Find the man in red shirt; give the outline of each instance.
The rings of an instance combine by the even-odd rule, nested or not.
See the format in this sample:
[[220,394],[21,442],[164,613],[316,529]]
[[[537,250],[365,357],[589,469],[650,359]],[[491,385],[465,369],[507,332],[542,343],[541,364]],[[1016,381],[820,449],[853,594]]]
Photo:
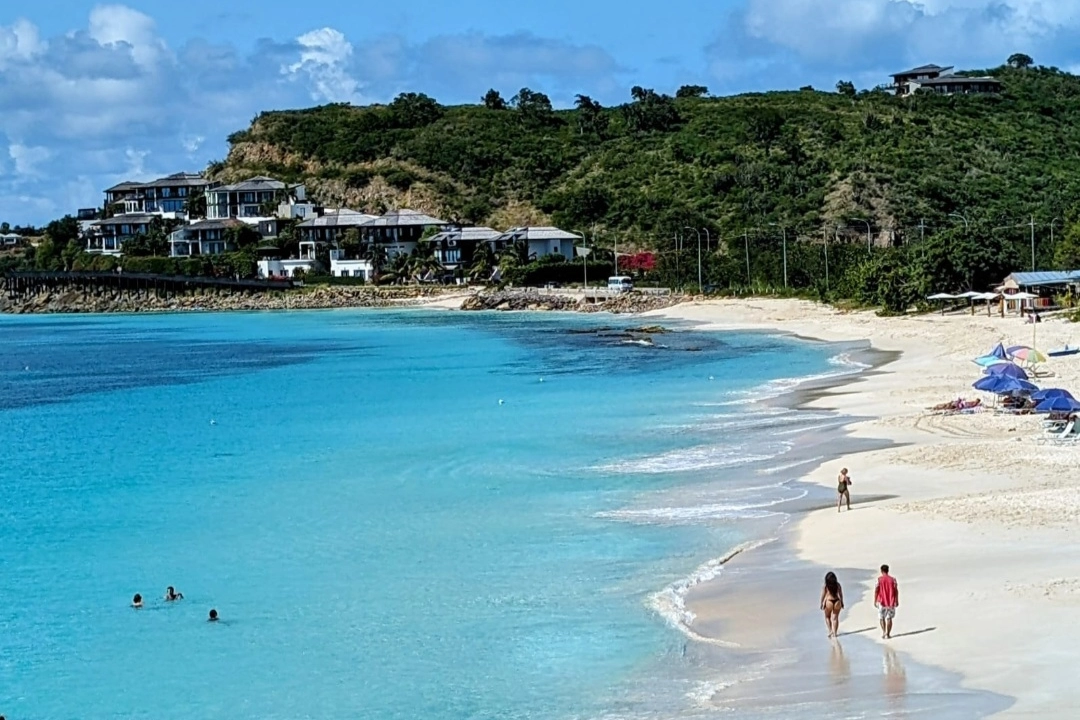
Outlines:
[[899,593],[897,581],[889,573],[889,566],[886,564],[881,566],[875,594],[875,606],[879,612],[879,620],[883,639],[890,639],[895,611],[899,604]]

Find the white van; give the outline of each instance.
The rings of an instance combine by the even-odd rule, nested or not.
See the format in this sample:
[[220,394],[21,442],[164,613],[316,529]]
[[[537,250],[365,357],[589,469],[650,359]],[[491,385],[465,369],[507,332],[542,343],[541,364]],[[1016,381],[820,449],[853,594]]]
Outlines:
[[633,282],[631,277],[627,276],[613,276],[608,278],[608,290],[621,293],[627,293],[633,291]]

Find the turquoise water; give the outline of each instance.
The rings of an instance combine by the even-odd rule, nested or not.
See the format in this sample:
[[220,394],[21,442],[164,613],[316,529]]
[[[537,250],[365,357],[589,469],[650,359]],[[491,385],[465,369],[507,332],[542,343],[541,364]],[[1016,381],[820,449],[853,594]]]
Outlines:
[[[648,605],[652,594],[748,537],[738,515],[759,497],[740,469],[749,459],[776,457],[787,449],[782,436],[743,420],[745,392],[774,380],[833,372],[835,348],[765,334],[662,334],[651,348],[599,327],[623,328],[625,321],[592,317],[343,311],[324,313],[0,318],[0,409],[5,451],[0,476],[0,712],[11,718],[154,718],[187,714],[203,718],[577,718],[606,714],[632,684],[652,676],[684,642]],[[704,523],[664,522],[672,508],[661,507],[650,522],[648,497],[729,478],[735,498]],[[185,593],[182,603],[161,602],[167,584]],[[128,607],[136,591],[148,599],[140,612]],[[217,626],[204,621],[211,606],[224,618]]]

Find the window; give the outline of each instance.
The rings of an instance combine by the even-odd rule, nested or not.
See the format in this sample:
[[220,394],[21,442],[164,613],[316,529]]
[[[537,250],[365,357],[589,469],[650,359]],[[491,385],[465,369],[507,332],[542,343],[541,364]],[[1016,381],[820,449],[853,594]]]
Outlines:
[[168,198],[172,196],[172,189],[167,187],[161,188],[160,193],[160,197],[164,198]]

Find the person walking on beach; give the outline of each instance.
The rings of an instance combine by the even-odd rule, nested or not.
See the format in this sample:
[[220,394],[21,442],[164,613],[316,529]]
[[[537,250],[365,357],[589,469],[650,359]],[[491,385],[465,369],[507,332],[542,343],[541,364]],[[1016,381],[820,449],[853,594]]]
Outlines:
[[839,616],[844,604],[842,587],[839,583],[835,574],[831,571],[826,574],[821,594],[820,607],[824,613],[826,625],[828,630],[828,637],[833,638],[837,636],[838,630]]
[[847,510],[850,511],[850,496],[849,487],[852,483],[847,468],[843,468],[838,477],[838,499],[837,506],[838,514],[841,510],[841,504],[846,500]]
[[892,627],[896,609],[899,604],[899,594],[897,580],[889,574],[889,567],[886,563],[880,567],[880,574],[875,592],[875,606],[879,612],[879,622],[883,639],[891,639]]

